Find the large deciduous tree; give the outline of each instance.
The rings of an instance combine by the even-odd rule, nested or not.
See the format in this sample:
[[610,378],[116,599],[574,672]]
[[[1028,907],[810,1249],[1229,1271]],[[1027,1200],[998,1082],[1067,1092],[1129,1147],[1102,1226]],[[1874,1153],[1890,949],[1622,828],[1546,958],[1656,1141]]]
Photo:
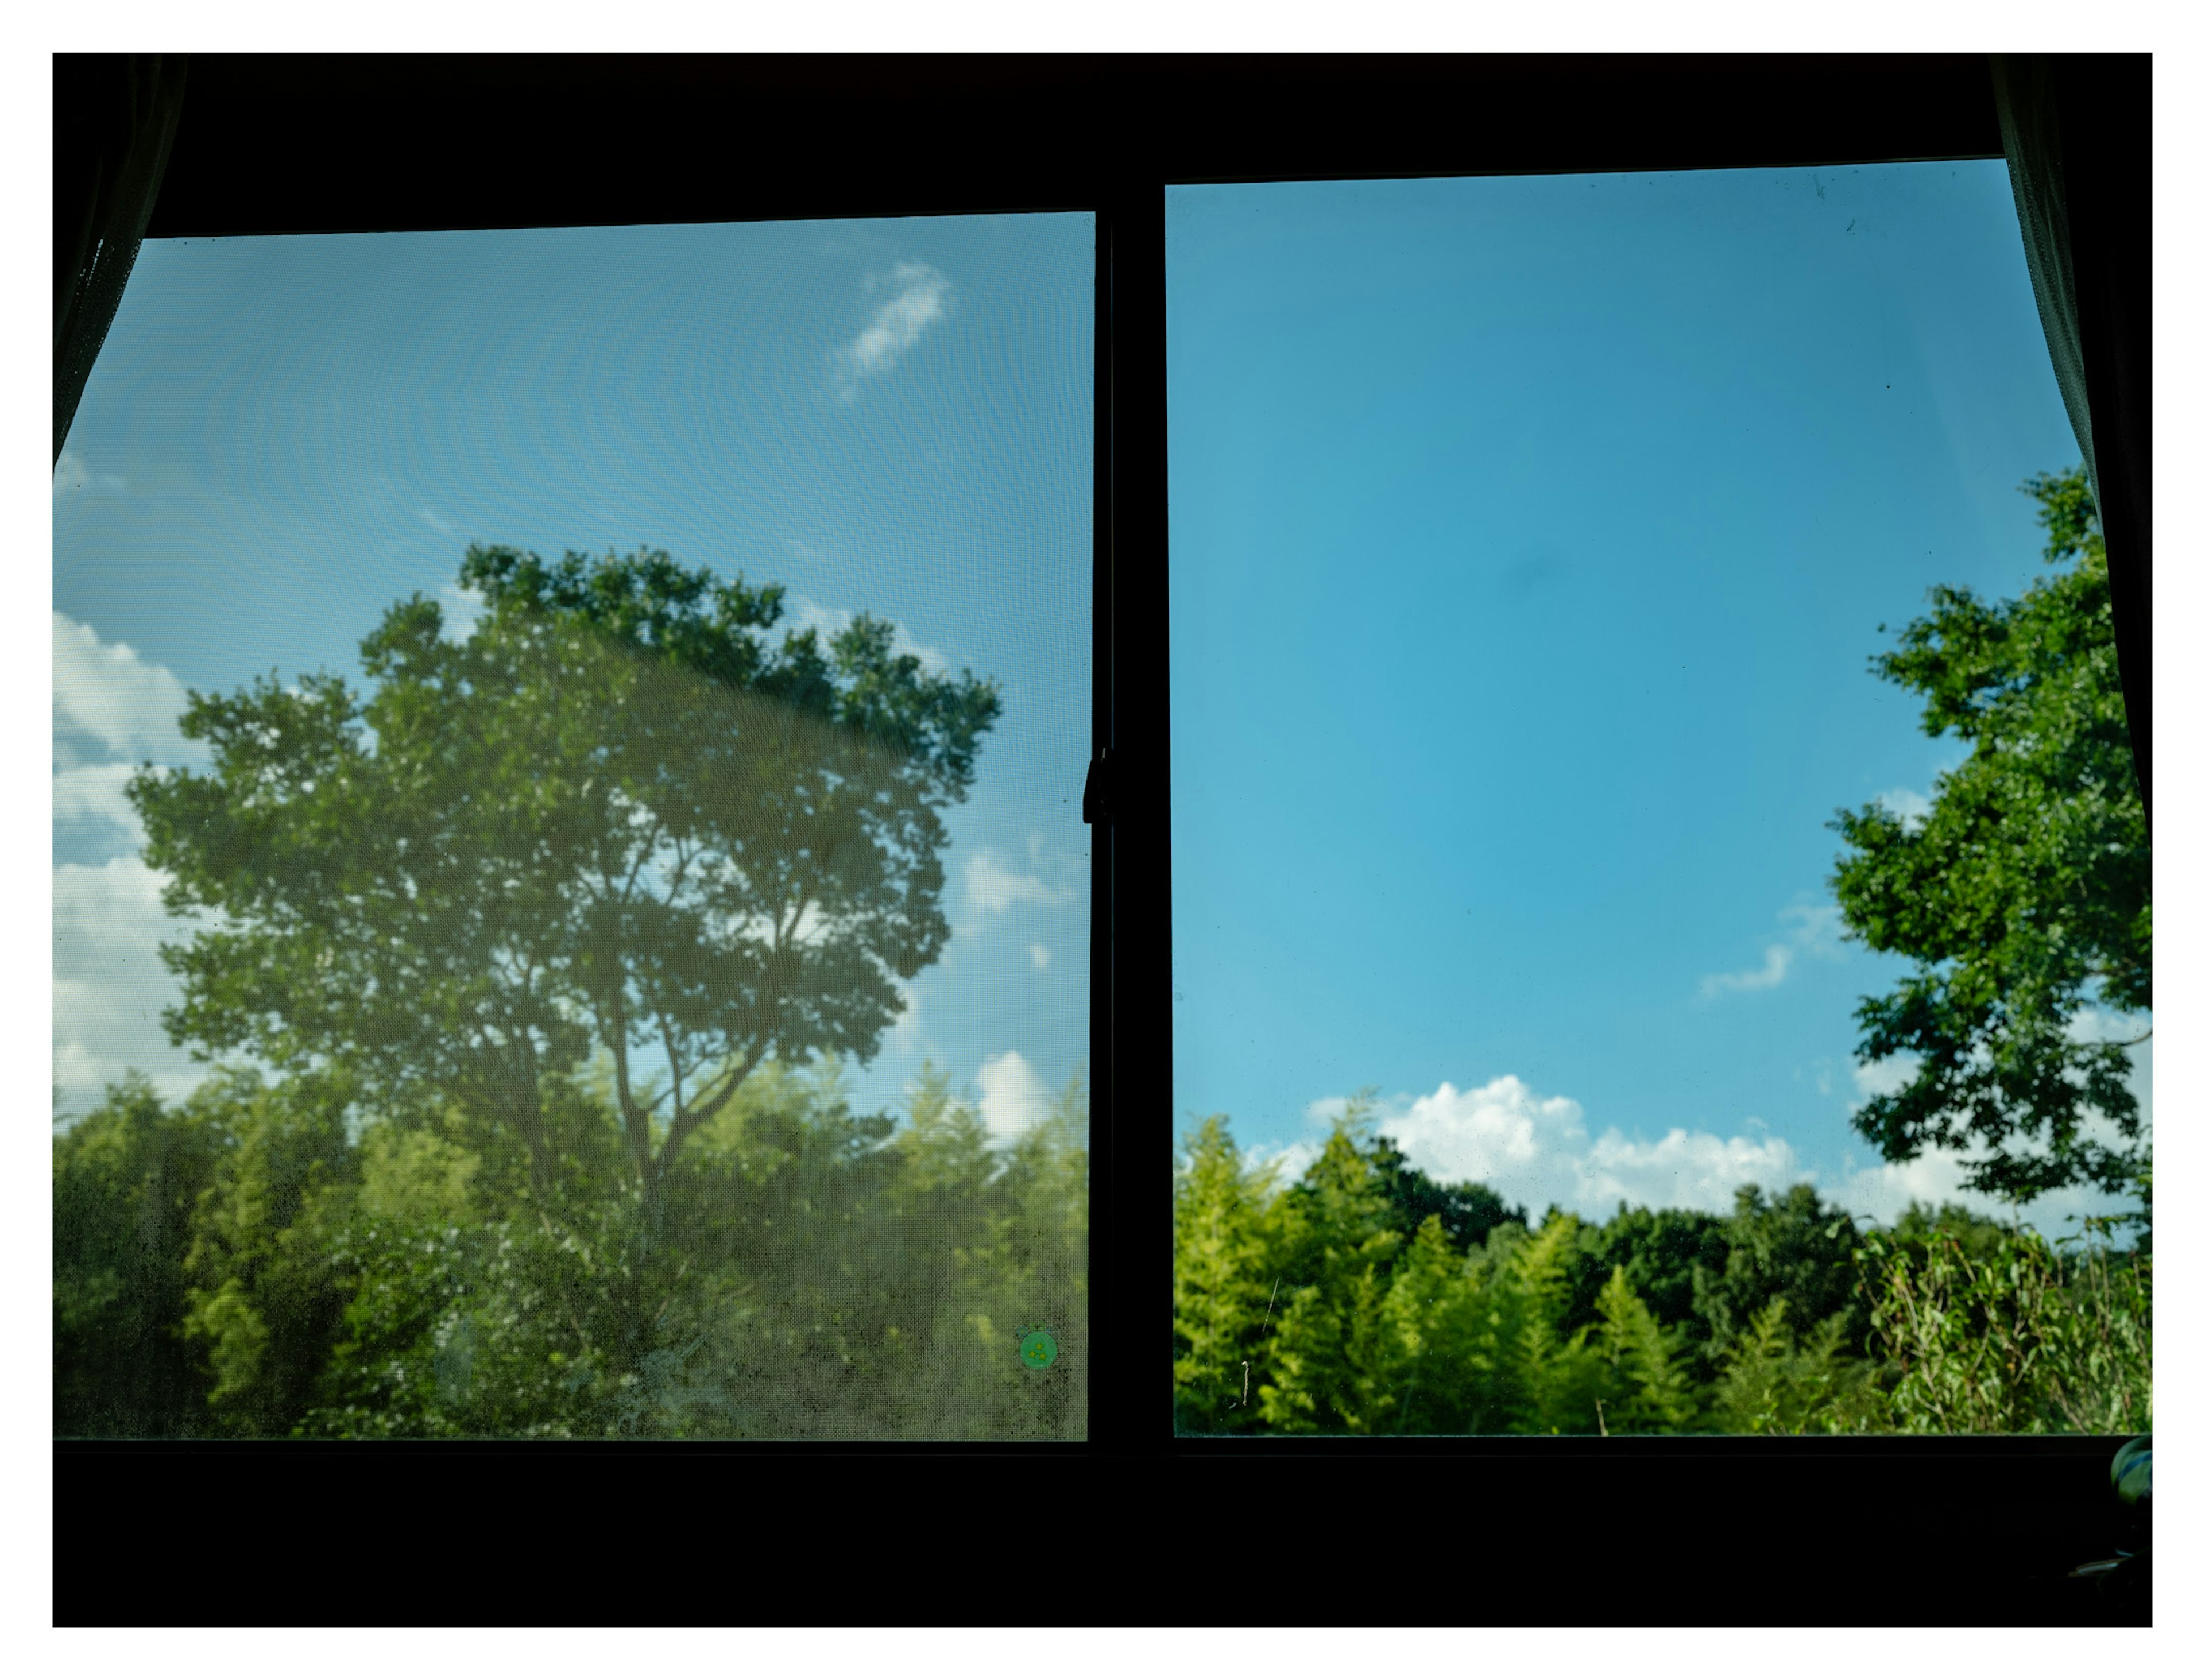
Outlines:
[[1851,937],[1914,959],[1915,970],[1889,994],[1864,999],[1857,1010],[1863,1060],[1914,1059],[1908,1083],[1862,1107],[1855,1124],[1891,1160],[1910,1160],[1930,1146],[1970,1150],[1969,1185],[2021,1202],[2069,1184],[2128,1190],[2149,1167],[2149,1145],[2128,1079],[2134,1036],[2107,1026],[2151,1007],[2151,849],[2134,770],[2114,641],[2103,538],[2086,480],[2079,470],[2029,482],[2048,533],[2047,563],[2066,566],[2007,603],[1988,603],[1962,587],[1932,590],[1932,611],[1910,624],[1872,668],[1923,697],[1925,732],[1954,735],[1971,750],[1963,764],[1940,777],[1928,816],[1913,821],[1877,802],[1839,815],[1834,825],[1846,842],[1832,883]]
[[773,638],[783,592],[681,567],[663,552],[550,562],[510,549],[476,547],[460,573],[484,604],[471,635],[450,635],[437,603],[418,597],[396,604],[362,645],[367,695],[327,674],[193,698],[181,727],[212,749],[209,770],[143,773],[131,786],[171,913],[199,917],[193,936],[163,951],[183,986],[169,1030],[210,1054],[244,1051],[282,1072],[342,1066],[371,1107],[460,1106],[518,1137],[541,1195],[556,1168],[546,1090],[599,1051],[609,1058],[629,1178],[649,1233],[658,1223],[669,1164],[762,1063],[823,1052],[870,1057],[902,1006],[898,988],[942,951],[943,810],[967,793],[980,741],[1000,712],[993,683],[935,674],[894,648],[891,626],[864,616],[824,642],[811,629]]

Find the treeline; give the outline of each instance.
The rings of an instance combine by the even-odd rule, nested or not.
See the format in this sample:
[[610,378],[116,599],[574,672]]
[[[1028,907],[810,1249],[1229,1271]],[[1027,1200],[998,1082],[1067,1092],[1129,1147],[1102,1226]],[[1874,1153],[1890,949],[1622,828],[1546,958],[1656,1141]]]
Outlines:
[[1320,1156],[1293,1184],[1241,1155],[1222,1116],[1211,1118],[1186,1140],[1174,1168],[1174,1398],[1182,1433],[1452,1434],[1751,1434],[2143,1432],[2151,1427],[2149,1234],[2117,1248],[2117,1223],[2059,1244],[1952,1207],[1911,1207],[1890,1231],[1870,1229],[1802,1183],[1777,1197],[1744,1188],[1731,1214],[1626,1208],[1602,1224],[1551,1209],[1536,1223],[1481,1185],[1441,1186],[1408,1164],[1359,1108],[1337,1125]]
[[[655,1208],[639,1196],[606,1079],[552,1082],[544,1094],[556,1170],[538,1174],[510,1133],[460,1112],[366,1120],[342,1079],[223,1075],[175,1105],[135,1078],[54,1138],[56,1434],[62,1437],[325,1437],[912,1439],[1080,1438],[1085,1433],[1086,1103],[1076,1077],[1043,1119],[1000,1147],[947,1075],[929,1069],[900,1119],[853,1114],[835,1063],[801,1071],[764,1066],[678,1157]],[[1017,1339],[1027,1327],[1049,1328],[1061,1349],[1053,1366],[1027,1369]]]

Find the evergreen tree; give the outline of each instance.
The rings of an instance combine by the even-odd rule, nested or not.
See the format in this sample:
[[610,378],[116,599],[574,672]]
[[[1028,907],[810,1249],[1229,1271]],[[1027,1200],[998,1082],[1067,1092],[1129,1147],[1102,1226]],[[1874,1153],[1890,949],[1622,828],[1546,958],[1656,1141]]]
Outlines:
[[1626,1281],[1623,1266],[1617,1265],[1599,1297],[1599,1350],[1608,1366],[1607,1393],[1598,1411],[1604,1434],[1668,1434],[1687,1426],[1696,1408],[1675,1333],[1665,1329]]
[[1284,1199],[1283,1261],[1287,1286],[1269,1356],[1272,1380],[1259,1389],[1263,1421],[1289,1432],[1370,1434],[1387,1429],[1402,1399],[1394,1380],[1402,1360],[1382,1307],[1393,1261],[1404,1245],[1370,1150],[1363,1146],[1369,1127],[1368,1105],[1358,1102],[1336,1123],[1322,1154]]
[[1257,1366],[1267,1358],[1268,1338],[1276,1321],[1276,1291],[1283,1278],[1271,1269],[1279,1255],[1281,1214],[1274,1168],[1251,1168],[1234,1143],[1223,1115],[1206,1119],[1184,1145],[1174,1178],[1174,1397],[1175,1427],[1192,1434],[1251,1428],[1255,1423]]

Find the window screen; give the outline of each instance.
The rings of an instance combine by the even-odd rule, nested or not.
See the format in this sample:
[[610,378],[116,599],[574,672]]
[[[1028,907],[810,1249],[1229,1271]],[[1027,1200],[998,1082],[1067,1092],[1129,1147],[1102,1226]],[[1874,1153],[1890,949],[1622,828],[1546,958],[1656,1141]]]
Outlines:
[[2149,1428],[2149,852],[2130,764],[2094,502],[2048,361],[2002,163],[1174,187],[1168,194],[1175,1421],[1182,1433],[1561,1434],[2123,1431]]
[[1032,217],[153,241],[144,247],[54,478],[54,976],[56,1431],[62,1435],[988,1440],[1085,1438],[1088,845],[1078,804],[1091,719],[1095,258],[1091,216]]

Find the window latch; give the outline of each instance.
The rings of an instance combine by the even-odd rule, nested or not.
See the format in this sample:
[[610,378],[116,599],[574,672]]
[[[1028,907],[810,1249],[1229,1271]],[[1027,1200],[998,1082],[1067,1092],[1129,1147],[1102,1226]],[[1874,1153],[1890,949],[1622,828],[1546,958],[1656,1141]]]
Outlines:
[[1116,760],[1112,749],[1104,747],[1090,765],[1083,793],[1082,819],[1087,825],[1108,824],[1114,821]]

